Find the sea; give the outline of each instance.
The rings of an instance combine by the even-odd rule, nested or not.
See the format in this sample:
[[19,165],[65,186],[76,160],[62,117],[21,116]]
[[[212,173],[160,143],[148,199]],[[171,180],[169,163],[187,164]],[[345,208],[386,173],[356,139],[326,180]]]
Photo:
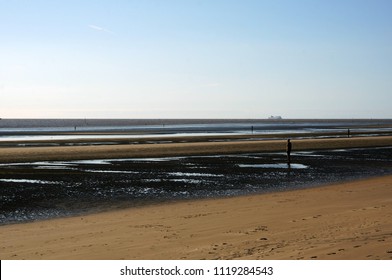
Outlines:
[[[292,151],[292,164],[287,165],[285,152],[267,152],[210,156],[196,156],[91,160],[25,162],[0,164],[0,225],[29,222],[37,220],[79,215],[122,208],[192,199],[222,197],[281,191],[319,186],[336,182],[392,174],[392,146],[386,147],[320,150],[308,151]],[[79,119],[0,119],[0,141],[32,141],[46,139],[70,139],[92,137],[139,137],[152,136],[161,137],[177,135],[191,136],[196,135],[268,134],[281,135],[318,133],[317,135],[336,133],[336,137],[347,137],[343,134],[348,130],[355,136],[368,135],[392,135],[392,120],[199,120],[149,119],[145,120]],[[6,147],[0,145],[0,152]]]
[[221,135],[258,133],[265,134],[320,132],[343,132],[349,129],[353,132],[358,132],[362,131],[379,133],[392,131],[392,119],[312,119],[298,120],[292,119],[288,120],[282,119],[0,119],[0,141],[9,140],[52,139],[71,139],[76,137],[72,134],[78,133],[78,138],[88,138],[95,137],[94,134],[99,135],[106,134],[110,137],[117,136],[123,137],[125,132],[129,138],[133,135],[135,137],[157,135],[161,136],[198,135]]

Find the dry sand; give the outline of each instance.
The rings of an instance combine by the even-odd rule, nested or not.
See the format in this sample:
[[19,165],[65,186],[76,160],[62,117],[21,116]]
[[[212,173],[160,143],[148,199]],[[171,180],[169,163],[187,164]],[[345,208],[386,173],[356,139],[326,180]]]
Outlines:
[[285,192],[220,199],[186,201],[108,212],[80,217],[63,218],[24,224],[0,226],[0,259],[7,259],[392,259],[392,176],[388,176],[315,188]]
[[[281,151],[285,150],[286,144],[286,140],[266,140],[262,141],[215,142],[200,142],[157,144],[117,145],[83,146],[36,147],[6,148],[0,148],[0,163],[56,160],[106,159],[117,158],[148,157],[179,156],[194,155],[211,155],[222,154],[245,153],[272,151]],[[392,136],[379,136],[375,137],[336,138],[320,139],[297,139],[292,141],[293,145],[293,151],[298,150],[327,149],[365,147],[392,146]],[[227,139],[232,138],[228,135]]]

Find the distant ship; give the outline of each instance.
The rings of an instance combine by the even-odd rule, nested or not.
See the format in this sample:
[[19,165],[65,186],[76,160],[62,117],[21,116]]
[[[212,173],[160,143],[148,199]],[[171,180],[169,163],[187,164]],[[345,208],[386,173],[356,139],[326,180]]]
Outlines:
[[267,119],[274,120],[280,120],[283,118],[280,116],[271,116]]

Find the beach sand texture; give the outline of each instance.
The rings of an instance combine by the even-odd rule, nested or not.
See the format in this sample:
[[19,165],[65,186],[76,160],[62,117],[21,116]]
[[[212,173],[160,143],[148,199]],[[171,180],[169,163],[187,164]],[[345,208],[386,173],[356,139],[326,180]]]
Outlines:
[[230,198],[186,201],[128,209],[76,217],[49,220],[23,224],[0,226],[0,259],[7,259],[387,259],[392,259],[392,175],[358,181],[300,190]]
[[[199,142],[156,144],[121,145],[75,146],[41,147],[0,148],[0,162],[6,163],[15,162],[45,161],[52,160],[71,160],[94,159],[128,158],[137,157],[156,157],[173,156],[206,155],[261,152],[270,151],[284,151],[286,146],[286,140],[268,140],[258,141],[221,142]],[[292,141],[293,145],[293,151],[298,150],[327,149],[346,148],[365,147],[392,146],[392,136],[379,136],[377,137],[334,138],[320,139],[296,139]],[[229,135],[226,139],[230,139]]]

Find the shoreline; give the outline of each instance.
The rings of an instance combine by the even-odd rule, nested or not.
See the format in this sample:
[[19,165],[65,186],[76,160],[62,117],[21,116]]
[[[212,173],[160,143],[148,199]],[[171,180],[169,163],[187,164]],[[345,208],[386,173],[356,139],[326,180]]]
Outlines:
[[0,259],[392,259],[392,180],[392,176],[384,176],[311,188],[262,194],[256,194],[237,197],[181,201],[112,211],[82,216],[55,219],[22,224],[5,225],[0,227]]
[[[14,140],[0,139],[0,145],[5,147],[10,146],[15,146],[19,144],[41,144],[41,146],[55,144],[63,145],[76,144],[87,144],[94,145],[95,142],[106,143],[116,142],[124,144],[134,143],[153,142],[196,142],[219,141],[231,141],[274,140],[279,140],[290,138],[294,139],[329,138],[347,138],[347,130],[343,130],[332,132],[317,132],[277,133],[271,133],[267,134],[263,133],[216,133],[218,134],[211,133],[182,135],[158,133],[152,134],[147,133],[143,134],[124,132],[79,132],[59,133],[55,132],[51,133],[40,133],[28,135],[29,136],[55,136],[64,137],[64,139],[20,139]],[[350,131],[350,137],[392,136],[392,131],[373,131],[366,130],[362,131]],[[19,136],[15,133],[10,136]],[[66,139],[69,136],[76,137]],[[23,132],[21,135],[26,136]]]
[[[246,153],[263,152],[270,152],[285,151],[286,140],[256,140],[252,141],[218,142],[198,142],[176,143],[140,144],[107,145],[91,146],[67,146],[45,147],[22,147],[0,148],[0,163],[12,163],[41,161],[76,160],[124,158],[161,157],[202,155],[214,155]],[[328,149],[355,148],[375,147],[392,146],[392,136],[375,136],[373,137],[333,138],[313,139],[292,139],[293,151],[317,150]],[[226,139],[230,139],[229,135]]]

